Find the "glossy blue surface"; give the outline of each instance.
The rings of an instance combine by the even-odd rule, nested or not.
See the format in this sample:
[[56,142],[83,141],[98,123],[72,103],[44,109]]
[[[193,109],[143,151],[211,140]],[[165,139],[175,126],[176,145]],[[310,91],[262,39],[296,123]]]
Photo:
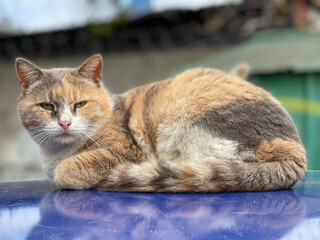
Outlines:
[[7,183],[0,184],[0,239],[104,239],[168,239],[172,240],[189,239],[301,239],[320,239],[320,172],[308,172],[304,180],[300,181],[292,190],[272,192],[250,193],[194,194],[162,194],[124,193],[89,191],[57,191],[51,183],[47,181]]

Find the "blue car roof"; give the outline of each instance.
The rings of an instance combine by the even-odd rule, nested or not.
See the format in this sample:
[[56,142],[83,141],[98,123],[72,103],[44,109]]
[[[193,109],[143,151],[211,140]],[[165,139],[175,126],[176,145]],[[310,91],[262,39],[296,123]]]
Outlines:
[[138,193],[104,192],[92,190],[78,191],[57,190],[54,184],[48,180],[28,182],[0,183],[0,240],[13,239],[174,239],[267,239],[320,239],[320,171],[309,171],[304,178],[291,190],[268,192],[236,193],[181,194]]

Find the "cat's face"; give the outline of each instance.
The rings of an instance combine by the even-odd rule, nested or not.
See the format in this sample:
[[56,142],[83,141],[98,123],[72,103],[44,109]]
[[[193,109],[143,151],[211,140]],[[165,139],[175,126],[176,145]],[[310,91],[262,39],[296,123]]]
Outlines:
[[22,123],[34,140],[43,147],[50,148],[54,148],[58,146],[84,142],[84,139],[91,137],[94,132],[105,123],[111,113],[112,109],[111,103],[106,91],[102,86],[101,77],[102,60],[100,55],[95,55],[78,68],[72,69],[63,68],[59,69],[41,69],[24,59],[17,59],[17,70],[23,90],[19,101],[18,112]]

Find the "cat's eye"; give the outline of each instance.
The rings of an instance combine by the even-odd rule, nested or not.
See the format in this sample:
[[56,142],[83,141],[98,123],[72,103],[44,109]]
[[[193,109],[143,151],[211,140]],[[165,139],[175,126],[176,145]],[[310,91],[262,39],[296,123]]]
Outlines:
[[80,108],[86,105],[87,101],[80,101],[82,102],[75,103],[74,106],[75,109]]
[[48,110],[54,110],[54,108],[53,104],[45,103],[40,103],[40,105],[43,109]]

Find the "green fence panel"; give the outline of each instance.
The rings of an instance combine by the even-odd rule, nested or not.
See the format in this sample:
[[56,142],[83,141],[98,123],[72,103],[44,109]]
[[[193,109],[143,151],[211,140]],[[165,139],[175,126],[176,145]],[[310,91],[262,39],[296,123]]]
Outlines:
[[254,75],[250,78],[250,81],[259,86],[272,93],[282,104],[289,112],[298,128],[302,140],[307,151],[308,161],[308,170],[320,170],[320,161],[317,159],[320,154],[319,136],[320,132],[320,74],[314,73],[299,74],[289,73],[278,73],[276,74]]

